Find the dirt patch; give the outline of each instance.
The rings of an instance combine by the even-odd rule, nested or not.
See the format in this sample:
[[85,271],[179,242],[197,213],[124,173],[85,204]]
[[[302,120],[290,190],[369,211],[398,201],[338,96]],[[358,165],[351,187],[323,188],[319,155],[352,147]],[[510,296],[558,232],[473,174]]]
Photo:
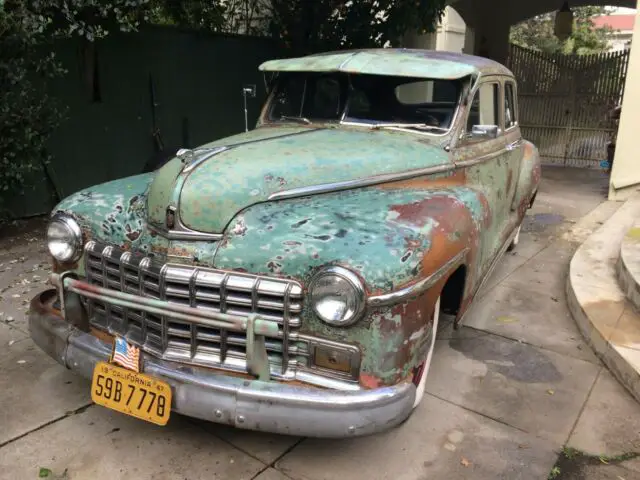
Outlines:
[[0,263],[5,263],[10,260],[15,259],[19,259],[23,256],[29,257],[35,252],[46,250],[45,238],[46,228],[48,220],[48,216],[41,216],[23,220],[17,220],[0,224]]
[[627,480],[638,479],[640,475],[624,468],[624,462],[640,457],[640,453],[636,452],[630,452],[615,456],[606,456],[590,455],[571,448],[564,448],[548,477],[549,480]]

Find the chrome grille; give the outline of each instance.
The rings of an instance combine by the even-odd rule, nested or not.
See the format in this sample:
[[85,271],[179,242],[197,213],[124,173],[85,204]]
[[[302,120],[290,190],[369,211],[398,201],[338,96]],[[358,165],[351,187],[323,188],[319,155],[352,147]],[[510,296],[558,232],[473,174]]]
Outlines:
[[[280,324],[277,337],[266,337],[266,343],[272,374],[279,378],[293,377],[296,367],[308,365],[309,349],[307,343],[298,338],[297,331],[302,310],[302,287],[297,282],[199,267],[161,263],[141,254],[127,252],[109,245],[91,241],[85,245],[85,269],[88,283],[122,292],[165,301],[189,307],[245,316],[254,313]],[[246,338],[245,333],[214,328],[193,322],[179,320],[168,315],[157,315],[141,310],[117,306],[100,300],[85,299],[92,325],[113,334],[123,336],[148,352],[169,360],[246,372]]]

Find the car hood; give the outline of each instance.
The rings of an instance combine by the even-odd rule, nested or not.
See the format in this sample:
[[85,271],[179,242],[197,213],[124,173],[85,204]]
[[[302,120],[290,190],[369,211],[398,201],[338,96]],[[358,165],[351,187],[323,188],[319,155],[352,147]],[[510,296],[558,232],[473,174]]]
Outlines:
[[176,158],[159,170],[149,191],[148,210],[150,223],[164,225],[167,207],[172,206],[178,208],[180,220],[184,226],[200,232],[221,233],[236,214],[251,205],[267,201],[272,194],[292,189],[346,181],[422,168],[446,165],[451,161],[450,156],[438,145],[429,144],[423,136],[388,130],[366,131],[360,129],[334,128],[291,127],[277,128],[265,127],[247,133],[230,137],[202,146],[199,150],[218,147],[228,147],[201,161],[196,156],[189,171],[185,173],[183,160]]

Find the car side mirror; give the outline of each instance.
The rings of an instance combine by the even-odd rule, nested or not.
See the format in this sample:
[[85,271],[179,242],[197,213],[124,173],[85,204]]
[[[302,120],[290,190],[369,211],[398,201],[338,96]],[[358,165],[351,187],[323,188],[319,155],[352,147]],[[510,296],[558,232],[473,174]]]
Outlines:
[[255,98],[257,94],[256,89],[256,84],[245,84],[243,87],[242,92],[244,104],[245,131],[247,132],[249,131],[248,126],[248,119],[247,98]]

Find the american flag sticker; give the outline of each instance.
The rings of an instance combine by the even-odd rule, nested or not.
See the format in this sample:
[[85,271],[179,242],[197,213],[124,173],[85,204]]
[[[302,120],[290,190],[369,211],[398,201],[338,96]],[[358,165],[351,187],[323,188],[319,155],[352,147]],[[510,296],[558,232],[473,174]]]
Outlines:
[[140,362],[140,351],[138,347],[129,344],[125,339],[116,336],[115,340],[114,349],[111,362],[138,373],[140,370],[139,366]]

